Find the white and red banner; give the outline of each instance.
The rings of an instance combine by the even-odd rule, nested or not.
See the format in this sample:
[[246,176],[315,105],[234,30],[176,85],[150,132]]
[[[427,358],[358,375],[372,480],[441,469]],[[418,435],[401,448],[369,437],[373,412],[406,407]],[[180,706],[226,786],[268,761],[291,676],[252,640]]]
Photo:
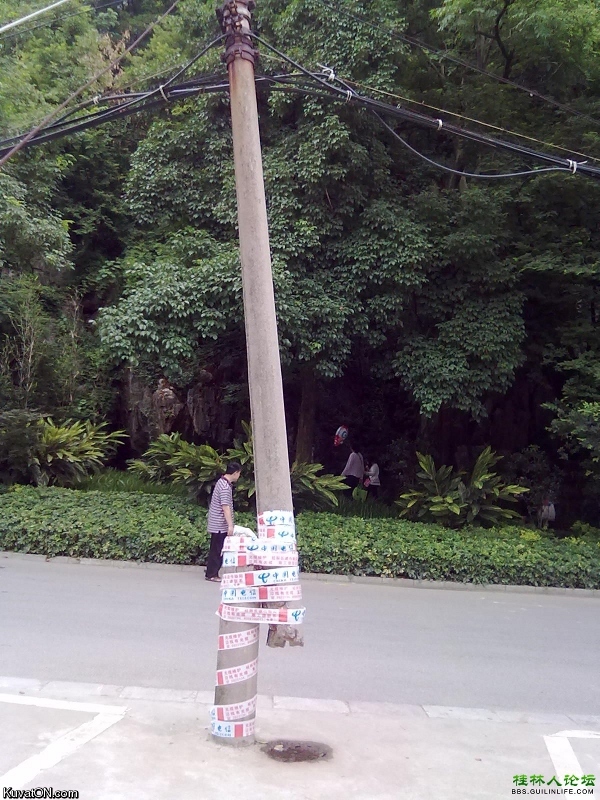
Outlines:
[[256,713],[257,695],[255,696],[249,700],[237,703],[226,705],[213,706],[211,710],[211,717],[213,720],[226,721],[239,720]]
[[239,552],[224,552],[222,560],[223,567],[242,567],[251,566],[272,567],[297,566],[299,561],[298,552],[249,552],[245,553]]
[[295,541],[296,536],[295,529],[295,525],[293,512],[285,511],[265,511],[258,515],[257,520],[258,535],[259,539],[275,539],[287,541]]
[[235,536],[227,536],[224,541],[222,552],[229,551],[235,551],[240,550],[244,551],[249,544],[251,546],[258,543],[257,537],[239,536],[233,535]]
[[244,681],[256,675],[257,671],[257,659],[243,665],[217,670],[216,677],[216,686],[228,685]]
[[288,586],[284,585],[232,588],[224,588],[222,591],[222,603],[228,603],[259,602],[284,602],[300,600],[302,597],[302,587],[298,584]]
[[259,634],[259,626],[256,625],[247,630],[239,632],[219,635],[218,640],[218,650],[224,650],[235,649],[253,644],[258,640]]
[[305,608],[277,608],[243,607],[226,604],[220,604],[217,614],[222,619],[235,622],[253,622],[275,624],[300,624],[303,622],[306,610]]
[[250,540],[244,537],[237,537],[233,536],[225,538],[222,552],[262,553],[281,552],[283,553],[296,551],[297,547],[294,541],[284,542],[254,539]]
[[222,588],[231,588],[247,586],[264,586],[285,583],[293,583],[298,581],[301,573],[297,567],[283,567],[279,569],[257,570],[243,572],[227,573],[223,575],[221,582]]
[[241,738],[253,735],[255,731],[255,719],[243,722],[224,722],[216,720],[212,720],[211,725],[211,731],[214,736],[226,738]]

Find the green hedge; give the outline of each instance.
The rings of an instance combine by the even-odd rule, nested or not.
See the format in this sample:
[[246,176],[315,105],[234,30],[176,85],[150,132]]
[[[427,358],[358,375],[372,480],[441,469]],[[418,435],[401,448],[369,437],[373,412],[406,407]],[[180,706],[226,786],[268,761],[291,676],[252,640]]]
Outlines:
[[[303,569],[310,572],[382,576],[484,583],[600,588],[600,542],[586,539],[557,539],[517,526],[494,529],[471,528],[454,531],[435,525],[388,519],[365,520],[328,513],[304,512],[297,519],[298,537]],[[44,554],[188,564],[204,563],[209,545],[205,529],[206,511],[187,501],[174,497],[133,493],[79,492],[60,488],[37,489],[27,487],[0,495],[0,549]],[[242,513],[237,520],[242,524],[252,525],[252,516]]]
[[208,547],[208,539],[205,528],[205,511],[183,499],[162,495],[122,492],[108,493],[95,491],[85,492],[59,488],[36,489],[20,487],[16,490],[0,495],[0,549],[57,556],[65,556],[147,561],[167,563],[192,563],[197,559],[204,560]]

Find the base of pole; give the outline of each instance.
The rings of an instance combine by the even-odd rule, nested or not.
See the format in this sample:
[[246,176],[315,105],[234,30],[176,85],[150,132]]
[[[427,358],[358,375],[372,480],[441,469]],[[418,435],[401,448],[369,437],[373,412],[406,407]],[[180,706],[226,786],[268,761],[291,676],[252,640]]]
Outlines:
[[249,719],[238,721],[224,721],[213,718],[211,722],[211,738],[218,743],[235,746],[245,746],[254,744],[255,740],[255,718],[254,716]]
[[256,744],[256,739],[254,735],[234,738],[215,735],[211,733],[210,738],[214,743],[233,748],[243,748],[252,746]]

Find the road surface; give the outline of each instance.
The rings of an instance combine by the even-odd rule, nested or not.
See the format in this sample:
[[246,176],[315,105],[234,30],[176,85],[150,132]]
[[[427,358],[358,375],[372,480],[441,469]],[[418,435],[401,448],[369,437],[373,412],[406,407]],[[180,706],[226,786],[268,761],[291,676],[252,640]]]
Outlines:
[[[262,694],[425,705],[512,709],[551,713],[600,714],[600,598],[537,593],[404,588],[332,581],[304,581],[304,599],[308,609],[304,649],[260,649],[259,690]],[[203,581],[203,571],[68,564],[12,556],[0,559],[0,675],[43,679],[169,688],[209,690],[214,683],[219,585]]]

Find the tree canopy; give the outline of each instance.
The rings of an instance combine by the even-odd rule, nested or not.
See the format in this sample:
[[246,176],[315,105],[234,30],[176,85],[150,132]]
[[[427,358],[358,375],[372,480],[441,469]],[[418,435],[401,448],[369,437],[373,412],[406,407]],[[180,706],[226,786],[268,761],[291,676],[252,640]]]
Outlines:
[[[600,363],[598,294],[600,184],[580,175],[546,173],[490,183],[442,172],[431,161],[468,173],[516,172],[535,166],[530,159],[403,122],[387,121],[425,160],[408,151],[372,114],[353,105],[263,85],[258,89],[265,178],[291,449],[333,465],[330,439],[337,424],[345,421],[395,475],[406,453],[428,447],[434,456],[454,461],[461,446],[476,452],[489,443],[508,456],[539,446],[551,466],[581,488],[567,502],[593,508],[598,490]],[[33,405],[60,418],[87,417],[129,427],[140,396],[164,377],[183,400],[211,386],[212,422],[199,425],[197,400],[187,402],[180,429],[222,447],[248,416],[233,164],[227,92],[175,102],[152,114],[135,116],[19,153],[0,172],[0,272],[10,300],[0,302],[0,401],[5,408]],[[258,72],[267,76],[296,70],[277,50],[310,71],[328,67],[355,91],[539,150],[600,165],[599,7],[591,0],[414,0],[402,5],[385,0],[260,0],[254,14],[255,28],[263,41]],[[170,4],[157,0],[75,1],[0,37],[0,130],[5,139],[28,129],[114,58]],[[184,0],[136,51],[108,73],[80,100],[156,86],[191,59],[219,32],[212,1]],[[216,47],[191,66],[185,77],[225,72]],[[0,0],[0,20],[12,20],[38,6],[18,0]],[[69,391],[57,392],[49,376],[69,375]]]

